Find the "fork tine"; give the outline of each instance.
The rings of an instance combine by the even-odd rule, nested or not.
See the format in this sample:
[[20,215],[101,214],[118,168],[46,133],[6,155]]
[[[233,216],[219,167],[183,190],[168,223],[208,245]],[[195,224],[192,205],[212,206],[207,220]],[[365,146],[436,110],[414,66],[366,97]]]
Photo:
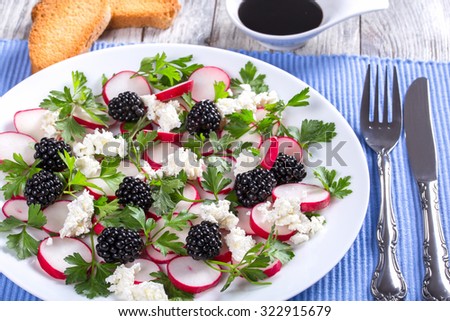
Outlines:
[[378,66],[376,66],[375,88],[375,95],[374,106],[374,110],[373,115],[374,113],[373,122],[379,123],[379,77]]
[[370,101],[370,84],[371,68],[370,63],[367,68],[362,97],[361,104],[360,119],[360,123],[362,128],[366,127],[366,129],[369,125],[369,121]]
[[382,123],[386,124],[388,121],[388,104],[389,100],[388,83],[388,69],[387,67],[385,71],[384,84],[384,99],[383,108]]
[[401,100],[400,96],[398,80],[397,71],[396,67],[394,65],[393,76],[393,85],[392,106],[392,123],[394,123],[397,125],[401,125],[402,121],[402,117]]

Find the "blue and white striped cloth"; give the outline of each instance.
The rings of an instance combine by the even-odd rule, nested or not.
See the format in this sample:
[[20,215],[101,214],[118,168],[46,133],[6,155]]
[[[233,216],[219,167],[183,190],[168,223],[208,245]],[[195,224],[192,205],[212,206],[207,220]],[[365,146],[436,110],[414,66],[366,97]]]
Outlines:
[[[366,67],[368,63],[377,63],[381,65],[397,65],[401,92],[405,93],[408,86],[416,77],[425,76],[430,80],[431,99],[439,160],[439,184],[440,204],[445,237],[450,243],[450,219],[447,215],[450,211],[450,151],[448,147],[450,134],[450,63],[422,62],[394,59],[387,59],[353,56],[301,56],[287,53],[250,52],[240,50],[240,52],[267,62],[287,71],[306,82],[329,100],[338,109],[359,135],[359,108]],[[363,144],[368,160],[372,184],[369,208],[362,228],[354,244],[338,265],[317,283],[291,299],[293,300],[372,300],[369,284],[376,263],[378,252],[374,236],[378,215],[380,194],[375,154]],[[393,152],[393,170],[396,178],[393,183],[394,197],[394,209],[398,215],[399,234],[398,255],[401,268],[408,284],[407,300],[420,300],[422,279],[424,271],[422,260],[422,220],[417,189],[408,164],[405,142],[403,137]],[[26,41],[0,41],[0,96],[29,75],[30,65]],[[23,290],[0,274],[0,300],[39,300]],[[114,46],[116,44],[96,43],[93,50]]]

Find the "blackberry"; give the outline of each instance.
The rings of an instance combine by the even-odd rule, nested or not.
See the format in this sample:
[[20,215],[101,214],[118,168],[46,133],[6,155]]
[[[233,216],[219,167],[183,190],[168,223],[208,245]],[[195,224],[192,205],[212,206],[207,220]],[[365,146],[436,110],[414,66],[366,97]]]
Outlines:
[[279,153],[273,166],[270,170],[273,173],[278,185],[289,183],[297,183],[302,181],[306,176],[306,172],[304,166],[301,162],[298,162],[294,156],[287,155],[283,153]]
[[153,202],[151,195],[151,191],[150,186],[140,179],[129,176],[124,178],[118,189],[115,194],[117,196],[119,204],[126,205],[130,205],[142,208],[146,213],[151,206]]
[[218,224],[207,221],[203,221],[199,224],[195,225],[191,227],[186,238],[186,246],[187,252],[189,256],[196,260],[205,260],[214,258],[218,255],[222,246],[221,236]]
[[108,114],[114,119],[120,121],[135,122],[139,120],[145,113],[145,105],[137,94],[133,92],[128,91],[121,93],[116,97],[112,99],[108,104]]
[[243,173],[237,175],[234,189],[236,193],[239,203],[245,207],[252,207],[257,204],[265,201],[271,194],[273,189],[276,185],[277,182],[272,172],[268,170],[260,168],[257,168],[250,171]]
[[26,199],[28,205],[35,204],[39,204],[43,207],[50,205],[62,194],[64,187],[63,182],[54,174],[46,170],[42,170],[35,174],[29,179],[26,182],[24,191],[24,195]]
[[98,243],[96,246],[97,254],[104,259],[106,263],[120,262],[124,264],[133,261],[140,256],[144,248],[144,243],[138,232],[122,227],[106,227],[98,237]]
[[187,123],[186,127],[190,134],[202,134],[206,137],[208,137],[210,132],[218,130],[220,125],[221,120],[221,116],[216,106],[212,101],[208,100],[203,100],[195,104],[190,111],[187,116]]
[[66,164],[64,162],[60,157],[59,153],[64,153],[64,150],[68,152],[71,156],[72,150],[71,146],[66,143],[62,140],[56,140],[53,138],[49,138],[45,137],[40,140],[40,142],[35,144],[35,151],[34,158],[40,160],[37,167],[50,171],[57,172],[61,171],[67,168]]

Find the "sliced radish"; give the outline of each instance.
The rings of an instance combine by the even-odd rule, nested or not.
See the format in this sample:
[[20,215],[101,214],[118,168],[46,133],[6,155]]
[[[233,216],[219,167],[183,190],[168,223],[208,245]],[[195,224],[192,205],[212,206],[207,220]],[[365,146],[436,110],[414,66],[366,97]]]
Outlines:
[[239,138],[238,137],[237,141],[242,142],[250,142],[254,148],[260,148],[263,143],[263,139],[261,135],[260,134],[256,132],[249,131],[243,135]]
[[13,154],[16,153],[21,155],[26,163],[30,166],[34,161],[34,152],[35,154],[34,146],[37,141],[32,137],[26,134],[16,132],[8,131],[6,132],[0,133],[0,163],[4,160],[13,160]]
[[92,217],[93,229],[94,233],[98,235],[102,233],[102,232],[105,228],[105,226],[100,222],[98,220],[96,216],[94,216]]
[[179,84],[155,94],[156,98],[161,101],[164,101],[172,99],[183,95],[184,94],[191,92],[194,84],[194,81],[190,79],[190,80],[187,81]]
[[302,161],[303,151],[299,143],[294,139],[290,137],[286,137],[282,136],[284,137],[278,137],[279,148],[279,152],[295,157],[297,161],[301,162]]
[[140,284],[140,283],[153,280],[154,278],[149,275],[152,273],[161,271],[160,267],[155,263],[152,261],[147,259],[139,258],[130,263],[125,264],[128,268],[132,267],[134,264],[139,263],[141,268],[140,271],[135,274],[135,279],[134,283],[136,284]]
[[[210,267],[203,261],[194,259],[188,256],[180,256],[170,261],[167,266],[168,277],[174,285],[176,287],[181,290],[191,293],[199,293],[211,288],[218,284],[222,273]],[[214,266],[219,269],[218,265]]]
[[274,136],[275,137],[271,137],[265,141],[264,142],[260,148],[262,157],[261,166],[266,169],[271,169],[275,163],[279,152],[279,143],[278,138]]
[[282,264],[280,260],[276,260],[267,267],[263,269],[263,273],[266,274],[267,277],[271,277],[278,273],[281,269],[282,268]]
[[65,238],[53,237],[50,242],[48,238],[41,241],[38,250],[37,259],[42,269],[47,273],[54,278],[63,280],[66,279],[64,272],[71,265],[64,260],[66,257],[75,253],[79,253],[86,262],[91,262],[92,258],[92,253],[90,248],[84,243],[78,239],[72,238]]
[[166,132],[158,131],[157,132],[157,137],[156,139],[166,143],[179,143],[181,139],[182,135],[181,133]]
[[150,148],[148,148],[144,154],[144,158],[150,165],[153,169],[157,169],[161,168],[165,160],[167,160],[168,155],[173,153],[180,147],[173,143],[161,143],[155,145]]
[[[272,228],[272,224],[264,220],[264,215],[260,207],[261,206],[265,205],[265,202],[254,206],[251,212],[250,219],[250,225],[251,229],[255,232],[255,234],[263,238],[267,239],[270,234],[271,228]],[[289,240],[291,236],[293,236],[296,232],[289,229],[285,226],[277,226],[275,229],[277,233],[277,238],[281,241],[285,241]]]
[[229,87],[230,83],[230,78],[228,74],[220,68],[213,66],[205,66],[194,71],[191,75],[189,79],[195,81],[192,89],[191,94],[192,99],[198,102],[207,99],[214,101],[215,95],[214,84],[217,82],[223,82],[226,87],[226,91]]
[[201,208],[202,203],[194,203],[189,209],[189,213],[197,215],[197,216],[198,217],[193,220],[191,220],[192,225],[196,225],[201,223],[202,220],[200,215],[202,211]]
[[214,256],[214,260],[223,262],[227,263],[232,261],[232,254],[223,238],[222,239],[222,246],[219,253],[215,258]]
[[42,122],[47,111],[41,108],[33,108],[35,109],[22,110],[15,113],[14,118],[14,125],[16,129],[19,133],[26,134],[32,137],[37,140],[39,140],[46,136],[45,131],[41,128]]
[[301,200],[301,204],[300,204],[302,212],[311,212],[318,211],[327,207],[330,203],[331,198],[330,193],[321,187],[315,185],[300,183],[291,183],[278,186],[272,191],[272,198],[274,202],[278,197],[289,198],[297,198]]
[[48,222],[42,228],[49,233],[54,233],[59,235],[59,231],[63,228],[65,221],[69,212],[67,205],[71,202],[67,200],[60,200],[49,206],[42,211]]
[[247,235],[255,235],[255,233],[250,226],[250,220],[251,208],[247,208],[242,206],[237,206],[239,207],[236,207],[237,212],[237,216],[239,220],[237,226],[243,229]]
[[[188,183],[189,184],[186,184],[183,190],[183,196],[188,199],[193,200],[199,200],[200,198],[199,192],[197,190],[192,184]],[[178,202],[174,210],[174,214],[179,213],[183,211],[188,211],[189,209],[194,203],[182,200],[182,201]]]
[[118,73],[113,76],[107,81],[103,87],[102,95],[104,100],[107,105],[110,100],[117,96],[121,93],[127,91],[134,92],[140,96],[145,95],[151,94],[152,92],[149,84],[145,77],[137,75],[137,72],[125,70]]
[[[75,108],[73,114],[73,118],[81,125],[89,129],[94,129],[108,127],[113,125],[117,122],[112,118],[109,118],[109,120],[106,124],[106,127],[104,124],[100,123],[95,120],[91,118],[91,116],[82,109],[78,108]],[[105,112],[104,115],[108,115]]]
[[5,217],[14,217],[19,220],[26,222],[28,219],[28,207],[27,202],[25,199],[19,198],[15,198],[17,199],[11,199],[5,202],[2,208],[2,211]]
[[146,252],[149,258],[154,262],[158,264],[164,264],[168,263],[173,259],[177,257],[178,257],[178,255],[174,253],[169,253],[165,255],[164,255],[159,251],[152,245],[148,245],[146,249]]
[[[228,194],[234,187],[235,183],[235,179],[234,175],[233,170],[223,173],[223,177],[231,180],[231,182],[222,189],[219,193],[220,194]],[[234,167],[236,162],[235,162],[234,158],[228,156],[224,156],[225,160],[232,163],[232,168]],[[213,193],[204,189],[202,183],[203,179],[199,177],[198,182],[201,188],[206,192],[210,194],[214,194]]]

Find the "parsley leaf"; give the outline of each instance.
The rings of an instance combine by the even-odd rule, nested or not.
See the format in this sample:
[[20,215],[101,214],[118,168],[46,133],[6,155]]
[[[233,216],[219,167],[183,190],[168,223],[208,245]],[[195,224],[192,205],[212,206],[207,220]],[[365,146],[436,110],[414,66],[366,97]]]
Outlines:
[[240,85],[245,84],[250,84],[251,88],[255,93],[259,93],[268,91],[268,87],[265,82],[266,75],[262,74],[257,74],[257,68],[252,62],[248,61],[246,64],[239,72],[241,79],[235,78],[231,79],[231,85],[232,89],[237,90],[241,89]]
[[66,284],[75,284],[75,290],[78,294],[83,295],[90,299],[101,296],[102,297],[107,297],[110,293],[106,279],[108,276],[112,275],[117,266],[116,264],[110,263],[101,263],[96,261],[88,262],[78,253],[73,253],[75,254],[67,256],[64,260],[71,265],[63,272],[66,276]]
[[298,127],[290,126],[285,129],[286,134],[291,137],[298,141],[303,149],[307,149],[310,145],[315,143],[330,142],[337,134],[335,130],[335,124],[331,122],[329,123],[325,123],[320,120],[310,120],[306,119],[302,121],[301,129],[296,128]]
[[83,138],[86,132],[85,127],[79,124],[74,117],[75,113],[87,114],[91,119],[100,124],[106,126],[109,118],[106,112],[106,106],[96,102],[95,96],[90,88],[86,86],[87,80],[83,72],[74,71],[72,74],[72,88],[64,87],[63,91],[50,91],[49,96],[40,103],[40,107],[52,111],[58,111],[59,114],[56,123],[56,127],[61,133],[62,138],[68,142],[72,142],[79,138]]
[[182,175],[183,171],[176,177],[165,177],[158,179],[154,179],[150,184],[152,187],[152,197],[154,201],[153,206],[157,215],[160,215],[172,212],[176,205],[175,200],[179,201],[178,200],[179,195],[182,195],[182,191],[186,183],[187,178]]
[[299,107],[308,106],[309,104],[308,99],[310,98],[309,93],[310,88],[308,87],[307,87],[304,89],[299,93],[295,95],[290,99],[286,105],[286,106]]
[[159,249],[162,255],[165,256],[170,251],[172,251],[178,254],[183,255],[187,255],[187,251],[184,247],[185,244],[179,240],[179,237],[175,234],[166,230],[157,239],[152,241],[152,245],[153,244],[155,248]]
[[172,282],[170,280],[167,275],[160,271],[158,272],[153,272],[149,274],[154,278],[152,281],[153,282],[161,284],[164,286],[164,289],[170,301],[177,301],[188,300],[190,301],[194,299],[194,295],[190,293],[180,290],[174,286]]
[[21,227],[21,231],[16,234],[11,234],[7,236],[7,247],[15,251],[18,258],[22,260],[37,254],[39,243],[39,241],[33,238],[27,231],[28,226],[38,229],[45,225],[47,221],[39,205],[31,204],[28,209],[28,215],[27,222],[23,222],[12,216],[11,216],[0,222],[0,232],[8,232],[13,230],[13,229]]
[[337,180],[336,179],[337,173],[334,169],[330,171],[324,167],[318,167],[314,172],[314,176],[321,182],[325,190],[327,190],[333,196],[341,199],[348,195],[352,193],[352,190],[347,188],[352,184],[350,182],[351,176],[346,176]]
[[187,80],[192,73],[204,65],[198,64],[187,64],[192,61],[193,56],[192,55],[179,58],[171,61],[167,60],[167,55],[164,53],[159,53],[152,57],[147,57],[142,60],[138,74],[146,77],[150,84],[155,88],[162,90],[173,86]]
[[172,228],[176,230],[181,231],[181,230],[189,227],[189,221],[195,219],[197,216],[194,214],[187,212],[181,212],[177,215],[169,214],[161,216],[164,221],[164,227],[167,227]]
[[227,98],[229,97],[229,93],[227,92],[227,88],[224,82],[222,81],[218,82],[215,82],[214,84],[214,88],[215,96],[214,101],[216,101],[219,99],[223,98]]
[[232,180],[224,177],[223,173],[219,172],[217,168],[213,167],[207,167],[206,171],[203,172],[202,176],[203,180],[202,181],[202,185],[204,189],[213,193],[216,199],[218,199],[218,196],[219,192],[223,190],[226,186],[230,184]]
[[2,192],[3,191],[5,199],[9,199],[15,196],[21,195],[25,187],[26,181],[33,175],[40,171],[40,168],[36,167],[39,161],[35,161],[32,165],[28,165],[23,159],[23,157],[19,154],[13,153],[13,160],[9,160],[5,159],[0,164],[0,171],[7,173],[7,175],[4,179],[6,184],[1,187]]
[[235,139],[239,138],[249,131],[252,127],[250,125],[255,122],[253,112],[250,110],[244,109],[239,112],[233,113],[228,116],[228,123],[225,127],[225,130],[229,132]]

